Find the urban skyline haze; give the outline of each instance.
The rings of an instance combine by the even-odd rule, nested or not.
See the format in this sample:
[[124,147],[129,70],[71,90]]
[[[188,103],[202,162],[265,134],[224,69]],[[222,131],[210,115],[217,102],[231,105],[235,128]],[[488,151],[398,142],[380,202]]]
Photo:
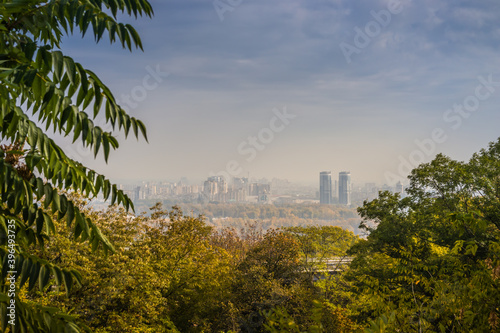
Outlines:
[[276,177],[313,185],[318,183],[318,172],[350,170],[359,182],[371,181],[392,186],[414,166],[429,161],[440,152],[462,161],[498,137],[500,83],[500,32],[496,26],[500,3],[490,0],[480,2],[433,0],[416,1],[402,0],[319,1],[281,0],[270,2],[261,0],[247,1],[151,0],[155,13],[153,20],[141,18],[133,22],[143,40],[145,51],[123,52],[118,45],[96,44],[90,37],[71,36],[64,39],[65,50],[84,66],[98,73],[126,109],[134,116],[144,121],[148,129],[149,141],[119,138],[120,148],[112,153],[107,165],[67,139],[57,139],[68,154],[116,181],[151,179],[178,179],[184,176],[197,181],[222,173],[237,177]]

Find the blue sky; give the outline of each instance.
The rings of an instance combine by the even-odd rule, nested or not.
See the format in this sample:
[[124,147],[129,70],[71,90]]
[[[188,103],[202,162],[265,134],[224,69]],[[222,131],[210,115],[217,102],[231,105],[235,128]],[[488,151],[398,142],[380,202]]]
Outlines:
[[[500,87],[490,82],[500,81],[500,26],[498,22],[500,7],[498,1],[455,1],[433,0],[411,1],[275,0],[219,0],[150,1],[155,11],[155,18],[125,19],[136,27],[143,40],[145,51],[128,52],[105,41],[96,45],[92,39],[69,36],[63,43],[63,50],[100,76],[131,114],[143,120],[148,126],[150,141],[120,138],[121,147],[111,155],[108,165],[63,140],[63,147],[71,150],[70,154],[116,181],[142,179],[177,179],[183,176],[200,181],[210,174],[225,171],[239,176],[274,177],[315,184],[322,170],[340,171],[351,170],[353,181],[389,183],[404,175],[407,166],[430,160],[437,153],[442,152],[456,159],[464,159],[500,136],[499,125]],[[282,125],[271,127],[272,118],[285,110],[291,117]],[[147,76],[155,69],[161,73],[159,81]],[[469,111],[453,111],[453,106],[465,104]],[[346,58],[345,45],[357,49]],[[254,158],[240,152],[255,149]],[[257,138],[258,149],[252,146],[250,137]],[[228,9],[219,16],[215,7]],[[442,134],[432,136],[434,130]]]

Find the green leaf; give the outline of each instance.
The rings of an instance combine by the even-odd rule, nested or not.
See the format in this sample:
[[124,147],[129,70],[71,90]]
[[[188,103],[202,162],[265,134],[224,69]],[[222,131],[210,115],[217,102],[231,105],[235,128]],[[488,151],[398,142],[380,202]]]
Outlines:
[[44,266],[41,266],[39,276],[39,288],[42,292],[44,288],[48,283],[50,278],[50,270]]
[[74,85],[76,81],[76,67],[74,61],[69,57],[64,57],[64,63],[66,68],[66,72],[70,81],[70,83]]
[[64,66],[64,57],[61,51],[56,51],[52,52],[52,61],[54,65],[54,76],[57,81],[59,81],[62,79],[62,75]]
[[70,272],[64,269],[63,268],[62,273],[64,286],[66,291],[66,294],[69,298],[69,294],[72,288],[73,284],[73,280],[72,276]]

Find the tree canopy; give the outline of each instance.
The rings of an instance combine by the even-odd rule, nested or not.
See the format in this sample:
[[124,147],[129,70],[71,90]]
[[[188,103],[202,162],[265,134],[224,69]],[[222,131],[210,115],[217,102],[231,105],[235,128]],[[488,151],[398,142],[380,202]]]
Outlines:
[[[124,132],[126,137],[131,129],[136,137],[143,136],[147,140],[145,126],[141,121],[130,116],[118,104],[110,90],[95,73],[64,54],[61,41],[64,34],[92,34],[97,42],[106,37],[130,50],[135,47],[142,49],[140,37],[131,25],[118,22],[118,15],[150,16],[154,13],[147,0],[21,0],[11,1],[1,0],[0,5],[0,133],[3,144],[0,151],[0,193],[1,197],[0,216],[0,259],[3,263],[2,280],[12,275],[9,271],[16,272],[15,323],[18,330],[24,332],[59,331],[63,329],[78,331],[73,318],[54,309],[19,299],[19,289],[26,285],[32,290],[37,284],[41,290],[47,286],[51,277],[68,291],[75,283],[79,283],[80,275],[77,271],[62,268],[33,254],[32,246],[43,246],[55,231],[56,220],[65,220],[75,239],[91,242],[93,251],[100,247],[105,251],[114,250],[112,245],[93,222],[65,193],[79,192],[90,198],[101,195],[112,203],[121,204],[127,209],[133,208],[131,200],[104,176],[68,157],[48,134],[51,130],[80,142],[93,151],[95,156],[102,150],[106,162],[111,149],[118,149],[118,142],[114,134],[95,125],[94,120],[103,111],[106,122],[115,130]],[[8,285],[4,283],[0,289],[0,307],[3,331],[7,326],[7,307],[12,300],[8,295]],[[16,239],[6,237],[13,231]]]
[[472,156],[468,162],[456,161],[439,153],[434,160],[414,169],[409,176],[410,182],[406,197],[402,198],[397,194],[381,193],[378,199],[366,203],[358,211],[364,219],[362,227],[370,232],[367,239],[355,245],[351,250],[355,256],[350,273],[358,295],[358,321],[371,321],[376,332],[383,325],[387,331],[400,331],[435,332],[496,331],[500,326],[500,139]]

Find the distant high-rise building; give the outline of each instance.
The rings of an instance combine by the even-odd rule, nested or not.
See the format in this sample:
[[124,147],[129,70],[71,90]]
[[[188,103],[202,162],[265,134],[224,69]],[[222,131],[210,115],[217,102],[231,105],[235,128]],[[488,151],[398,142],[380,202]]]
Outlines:
[[210,200],[221,201],[226,201],[225,195],[228,193],[228,186],[223,176],[212,176],[207,179],[204,183],[203,192],[206,198]]
[[203,191],[207,196],[212,196],[218,193],[218,185],[217,181],[211,180],[210,179],[204,182]]
[[246,201],[246,197],[248,193],[249,189],[249,185],[248,178],[233,178],[233,185],[231,190],[229,194],[228,200],[231,201],[242,202]]
[[404,186],[403,185],[399,180],[395,187],[395,193],[398,193],[403,194],[404,190]]
[[338,183],[339,193],[339,202],[340,204],[349,205],[351,204],[351,176],[350,172],[349,172],[344,171],[339,173],[339,179]]
[[320,204],[332,204],[332,185],[331,172],[329,171],[322,171],[324,172],[320,172],[320,189],[319,193],[320,197]]
[[133,191],[134,197],[133,201],[135,202],[140,199],[141,189],[141,188],[142,187],[139,186],[135,187]]
[[264,194],[270,194],[270,184],[255,183],[251,183],[249,189],[250,195],[253,196],[260,196]]
[[233,187],[235,190],[242,189],[248,190],[248,184],[249,186],[248,178],[233,178]]

